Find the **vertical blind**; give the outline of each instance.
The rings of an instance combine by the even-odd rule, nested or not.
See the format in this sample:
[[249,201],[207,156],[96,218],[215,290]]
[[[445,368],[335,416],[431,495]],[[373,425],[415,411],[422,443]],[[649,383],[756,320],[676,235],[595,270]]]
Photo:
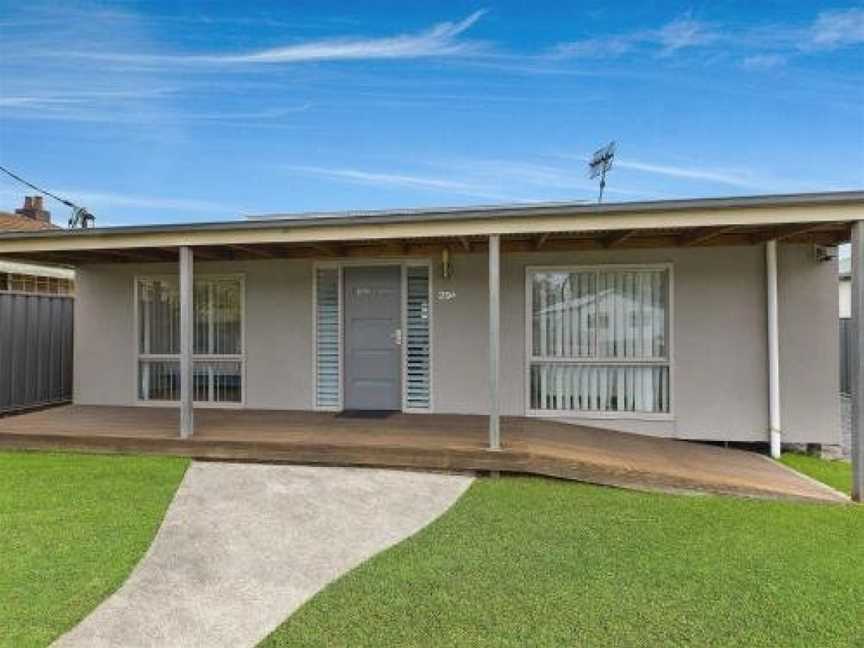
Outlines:
[[321,408],[334,409],[340,405],[340,356],[341,352],[339,271],[336,267],[316,270],[316,405]]
[[[197,278],[193,291],[193,399],[199,402],[242,402],[243,348],[242,332],[243,326],[242,285],[241,278]],[[143,400],[177,401],[180,395],[179,356],[180,325],[179,288],[176,280],[143,278],[137,281],[139,358],[138,379],[139,398]]]
[[406,285],[406,393],[407,407],[413,409],[428,409],[430,405],[431,386],[430,381],[430,349],[429,268],[425,266],[414,266],[406,268]]
[[531,310],[530,407],[539,411],[631,412],[666,413],[670,407],[668,318],[669,274],[665,268],[638,268],[531,272],[529,287]]

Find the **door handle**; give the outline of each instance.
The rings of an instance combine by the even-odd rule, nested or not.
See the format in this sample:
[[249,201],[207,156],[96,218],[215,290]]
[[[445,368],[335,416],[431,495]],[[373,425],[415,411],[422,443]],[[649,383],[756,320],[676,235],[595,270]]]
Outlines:
[[397,346],[401,346],[403,337],[402,328],[398,328],[394,330],[392,335],[392,339]]

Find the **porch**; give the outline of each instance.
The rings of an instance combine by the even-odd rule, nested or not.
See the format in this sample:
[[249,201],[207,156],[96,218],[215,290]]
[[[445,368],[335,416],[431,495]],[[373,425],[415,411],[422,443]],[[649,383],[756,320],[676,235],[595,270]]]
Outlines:
[[11,449],[163,454],[215,460],[233,460],[454,471],[497,471],[539,475],[632,489],[715,493],[754,497],[840,502],[845,498],[755,453],[669,439],[656,438],[533,418],[504,417],[500,420],[504,447],[499,451],[488,451],[488,418],[480,415],[393,414],[383,418],[353,418],[327,412],[196,409],[196,433],[188,439],[177,438],[179,409],[72,405],[0,419],[0,448]]

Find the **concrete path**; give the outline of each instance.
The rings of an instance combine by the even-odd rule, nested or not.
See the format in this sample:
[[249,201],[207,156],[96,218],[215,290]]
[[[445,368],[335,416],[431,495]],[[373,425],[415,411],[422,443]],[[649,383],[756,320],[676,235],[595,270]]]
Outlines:
[[53,644],[59,647],[113,647],[206,648],[254,646],[322,587],[376,553],[417,532],[449,508],[468,487],[472,478],[464,476],[365,469],[193,462],[150,549],[125,584],[76,627]]

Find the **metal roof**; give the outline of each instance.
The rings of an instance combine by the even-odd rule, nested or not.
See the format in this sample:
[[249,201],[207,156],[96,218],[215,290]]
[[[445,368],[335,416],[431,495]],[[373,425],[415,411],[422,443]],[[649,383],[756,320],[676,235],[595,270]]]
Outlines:
[[353,225],[388,223],[409,223],[514,218],[532,216],[572,216],[621,213],[643,213],[691,210],[725,210],[723,209],[819,205],[864,204],[864,190],[853,191],[749,196],[609,203],[560,202],[425,208],[365,211],[313,212],[290,214],[273,214],[248,217],[244,220],[111,227],[74,230],[59,230],[35,232],[0,233],[0,239],[58,237],[84,237],[108,234],[125,234],[171,232],[257,230],[297,228],[316,226],[349,227]]

